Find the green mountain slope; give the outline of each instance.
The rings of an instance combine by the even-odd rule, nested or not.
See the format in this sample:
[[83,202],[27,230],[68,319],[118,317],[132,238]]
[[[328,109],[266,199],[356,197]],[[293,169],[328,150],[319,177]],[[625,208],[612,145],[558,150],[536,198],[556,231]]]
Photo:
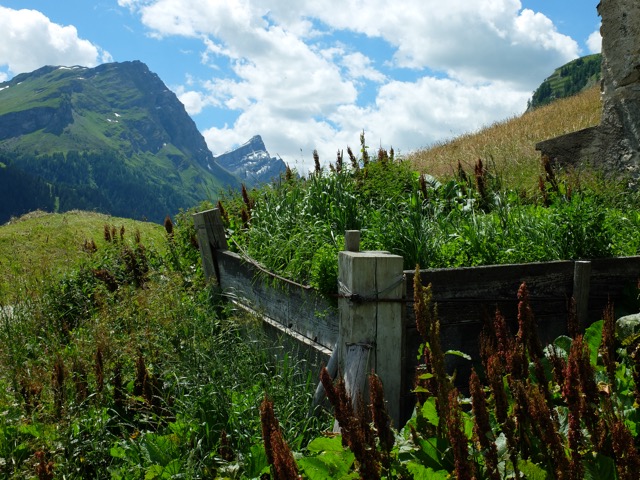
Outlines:
[[[175,95],[141,61],[100,65],[95,68],[47,66],[0,84],[0,187],[0,222],[36,208],[58,211],[77,209],[95,210],[121,216],[162,221],[165,215],[193,205],[204,199],[215,199],[221,189],[239,186],[237,178],[216,163],[203,138]],[[19,202],[18,197],[28,197]]]
[[568,97],[587,89],[597,84],[600,80],[601,66],[602,59],[601,54],[595,54],[576,59],[555,70],[553,74],[543,81],[541,85],[536,89],[529,103],[529,109],[536,108],[550,103],[555,100]]

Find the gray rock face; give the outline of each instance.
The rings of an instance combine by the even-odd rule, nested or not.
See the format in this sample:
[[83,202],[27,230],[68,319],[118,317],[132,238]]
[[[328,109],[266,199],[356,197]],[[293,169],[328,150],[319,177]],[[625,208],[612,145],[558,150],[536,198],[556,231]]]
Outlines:
[[247,187],[251,187],[266,183],[278,178],[286,169],[286,165],[282,159],[271,157],[270,156],[262,139],[258,134],[250,139],[247,143],[232,151],[215,157],[215,161],[225,169],[236,175]]
[[603,37],[602,91],[603,107],[601,124],[597,127],[583,130],[542,142],[536,145],[537,150],[562,164],[588,164],[602,167],[606,172],[614,174],[629,174],[634,183],[640,180],[640,3],[636,0],[602,0],[598,7],[598,12],[602,18],[601,32]]

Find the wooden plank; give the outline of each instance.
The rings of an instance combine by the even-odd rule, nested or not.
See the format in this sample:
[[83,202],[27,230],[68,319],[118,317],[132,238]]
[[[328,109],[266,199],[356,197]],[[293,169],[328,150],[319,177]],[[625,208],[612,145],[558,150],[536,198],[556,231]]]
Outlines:
[[[345,388],[352,400],[353,411],[357,411],[359,403],[363,401],[367,395],[366,390],[366,382],[370,360],[371,346],[363,345],[353,344],[348,346],[346,353],[345,352],[346,366],[343,376],[345,384]],[[339,433],[340,429],[337,420],[334,423],[334,432]]]
[[[443,350],[457,350],[472,356],[472,362],[449,354],[445,359],[446,370],[451,374],[455,373],[457,386],[464,390],[468,387],[466,383],[474,362],[479,362],[479,339],[484,323],[492,320],[498,308],[504,316],[514,335],[517,330],[517,292],[523,281],[527,283],[531,304],[539,329],[541,340],[547,342],[566,332],[568,300],[572,294],[574,266],[572,261],[562,261],[533,264],[489,266],[471,268],[426,270],[420,273],[423,285],[432,284],[433,299],[436,304],[441,325],[441,341]],[[407,304],[406,327],[406,373],[409,379],[418,362],[417,353],[422,340],[417,332],[412,301]],[[407,282],[407,298],[413,299],[413,282]],[[407,276],[413,277],[413,271],[406,271]]]
[[338,319],[337,306],[334,300],[323,297],[314,290],[286,283],[270,280],[263,281],[264,277],[256,267],[246,262],[237,254],[227,251],[219,251],[217,256],[219,268],[221,273],[221,286],[225,294],[233,298],[243,299],[256,310],[279,322],[285,327],[318,343],[331,350],[335,348],[338,336]]
[[360,230],[346,230],[345,233],[345,250],[353,252],[359,252],[360,248]]
[[612,302],[616,310],[622,315],[632,313],[637,313],[637,291],[640,280],[640,256],[606,259],[595,259],[591,261],[592,265],[589,311],[589,323],[602,319],[603,313],[609,302]]
[[[409,418],[403,418],[402,413],[404,409],[404,393],[406,381],[405,370],[405,337],[403,300],[405,277],[403,270],[403,258],[396,255],[381,255],[376,260],[376,287],[378,294],[378,299],[387,301],[377,303],[375,363],[375,371],[383,382],[387,408],[395,426],[399,427]],[[398,300],[398,302],[392,302],[387,300]]]
[[216,278],[216,274],[214,264],[214,254],[211,245],[212,243],[209,237],[209,230],[207,226],[205,215],[201,212],[193,215],[193,219],[200,251],[203,269],[206,279],[209,280]]

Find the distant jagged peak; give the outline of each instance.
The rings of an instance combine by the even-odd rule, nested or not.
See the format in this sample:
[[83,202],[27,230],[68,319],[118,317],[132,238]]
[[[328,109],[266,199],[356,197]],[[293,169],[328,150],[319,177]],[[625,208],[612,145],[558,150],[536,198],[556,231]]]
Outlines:
[[260,135],[254,135],[251,139],[237,148],[215,157],[215,161],[223,167],[233,173],[245,183],[249,186],[253,186],[269,182],[278,177],[286,170],[286,166],[282,159],[271,157]]

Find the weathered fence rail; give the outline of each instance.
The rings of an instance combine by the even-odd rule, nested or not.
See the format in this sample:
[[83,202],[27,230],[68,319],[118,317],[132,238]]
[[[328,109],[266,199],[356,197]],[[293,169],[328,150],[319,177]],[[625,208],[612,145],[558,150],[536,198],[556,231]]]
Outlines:
[[[414,402],[411,391],[420,339],[416,329],[413,308],[413,271],[402,271],[402,258],[383,252],[339,252],[339,299],[326,299],[312,289],[267,273],[256,263],[229,251],[219,215],[215,209],[194,215],[205,274],[215,280],[229,298],[261,314],[269,326],[290,336],[320,363],[328,363],[333,352],[337,353],[340,371],[358,378],[373,368],[382,378],[395,424],[401,425],[410,417]],[[640,256],[586,261],[561,261],[541,263],[449,269],[421,270],[422,285],[431,284],[441,324],[441,339],[444,350],[460,350],[478,360],[478,338],[484,322],[500,310],[515,331],[517,322],[517,290],[525,281],[542,341],[548,341],[566,332],[570,298],[575,299],[580,325],[585,326],[599,319],[608,303],[621,304],[628,290],[637,288],[640,275]],[[458,371],[458,379],[465,378],[472,363],[452,356],[447,366]],[[346,364],[352,360],[361,364],[359,368]]]

